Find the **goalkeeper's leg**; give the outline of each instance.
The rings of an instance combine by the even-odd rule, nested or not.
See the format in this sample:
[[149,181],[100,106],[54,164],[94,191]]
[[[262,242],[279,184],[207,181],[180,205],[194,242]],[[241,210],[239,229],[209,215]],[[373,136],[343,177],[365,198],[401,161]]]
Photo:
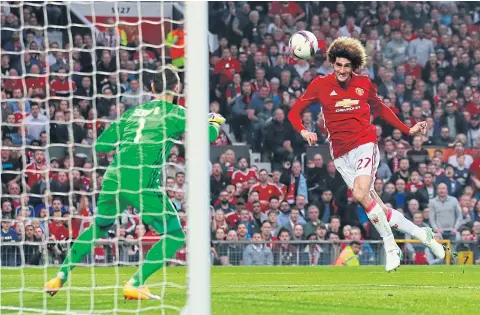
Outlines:
[[148,278],[164,266],[167,262],[185,242],[185,235],[182,229],[176,210],[168,197],[163,194],[149,191],[150,192],[144,192],[141,196],[143,200],[142,219],[144,223],[153,227],[161,235],[161,240],[154,245],[148,252],[143,263],[138,269],[131,279],[127,282],[124,288],[124,295],[126,299],[159,299],[159,297],[152,294],[144,284]]
[[[142,286],[150,276],[163,267],[165,264],[185,242],[185,234],[179,225],[177,230],[163,234],[161,240],[154,245],[148,252],[143,263],[134,275],[129,281],[130,284],[135,287]],[[159,220],[156,220],[151,224],[159,234],[164,231],[163,227],[164,223]],[[173,225],[175,218],[170,220],[169,225]]]
[[408,234],[420,241],[432,251],[437,258],[443,259],[445,256],[445,250],[442,245],[435,240],[433,232],[431,228],[421,228],[416,225],[412,222],[403,216],[403,214],[396,210],[388,207],[384,204],[376,192],[373,189],[371,192],[371,196],[382,208],[385,212],[388,221],[391,228],[394,228],[398,230],[403,233]]
[[[115,219],[117,215],[116,194],[111,194],[107,193],[105,188],[99,198],[95,223],[86,230],[75,240],[56,277],[52,279],[45,284],[45,289],[51,296],[55,295],[67,280],[70,272],[77,264],[82,262],[86,255],[92,253],[92,249],[96,240],[104,237],[115,222]],[[108,188],[108,182],[103,185]]]

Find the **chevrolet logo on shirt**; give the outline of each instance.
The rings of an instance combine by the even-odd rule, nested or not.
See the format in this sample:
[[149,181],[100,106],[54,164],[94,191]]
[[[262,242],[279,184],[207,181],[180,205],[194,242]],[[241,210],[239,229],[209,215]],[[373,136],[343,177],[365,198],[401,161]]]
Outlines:
[[358,105],[359,101],[360,100],[344,99],[343,100],[336,102],[335,107],[350,107],[354,105]]
[[359,100],[345,99],[342,100],[337,102],[336,101],[335,107],[339,109],[336,109],[336,112],[343,112],[355,110],[360,108],[360,106],[353,106],[359,104]]

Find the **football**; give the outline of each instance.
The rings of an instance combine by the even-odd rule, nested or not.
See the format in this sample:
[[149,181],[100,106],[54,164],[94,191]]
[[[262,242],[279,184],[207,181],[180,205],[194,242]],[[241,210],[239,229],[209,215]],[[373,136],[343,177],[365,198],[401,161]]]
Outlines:
[[289,47],[291,55],[296,58],[301,59],[308,59],[316,54],[318,50],[318,41],[315,35],[308,31],[298,31],[292,35],[289,41]]

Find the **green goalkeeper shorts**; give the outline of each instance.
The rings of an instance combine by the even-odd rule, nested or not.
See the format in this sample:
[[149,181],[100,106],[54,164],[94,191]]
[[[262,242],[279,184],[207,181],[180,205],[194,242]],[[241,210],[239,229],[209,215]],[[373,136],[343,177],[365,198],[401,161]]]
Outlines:
[[108,226],[114,224],[117,217],[129,206],[133,206],[139,213],[144,224],[149,225],[155,220],[161,224],[159,225],[164,227],[164,231],[156,231],[160,234],[169,233],[182,229],[178,216],[177,211],[170,199],[167,195],[159,191],[146,188],[141,188],[130,184],[135,181],[131,181],[127,188],[123,188],[115,179],[105,179],[102,188],[97,205],[96,223],[100,226]]

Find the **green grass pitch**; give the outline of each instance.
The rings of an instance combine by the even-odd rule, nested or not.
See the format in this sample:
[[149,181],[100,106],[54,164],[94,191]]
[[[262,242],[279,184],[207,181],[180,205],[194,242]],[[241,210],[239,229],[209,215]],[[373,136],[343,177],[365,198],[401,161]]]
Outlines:
[[[386,273],[382,267],[216,267],[212,269],[212,314],[232,315],[273,315],[293,314],[297,315],[330,314],[480,314],[480,266],[403,266],[396,272]],[[152,293],[162,294],[162,280],[168,280],[163,301],[124,301],[122,294],[123,281],[129,279],[135,269],[128,267],[104,267],[95,269],[95,274],[88,268],[77,268],[72,273],[70,294],[64,289],[53,298],[38,292],[42,287],[45,280],[44,269],[0,269],[1,293],[0,314],[66,314],[68,309],[73,314],[179,314],[178,310],[185,302],[186,269],[181,267],[168,268],[160,272],[149,281]],[[47,276],[53,276],[57,270],[49,267]],[[13,309],[23,307],[23,312]],[[32,309],[50,311],[43,313]]]

